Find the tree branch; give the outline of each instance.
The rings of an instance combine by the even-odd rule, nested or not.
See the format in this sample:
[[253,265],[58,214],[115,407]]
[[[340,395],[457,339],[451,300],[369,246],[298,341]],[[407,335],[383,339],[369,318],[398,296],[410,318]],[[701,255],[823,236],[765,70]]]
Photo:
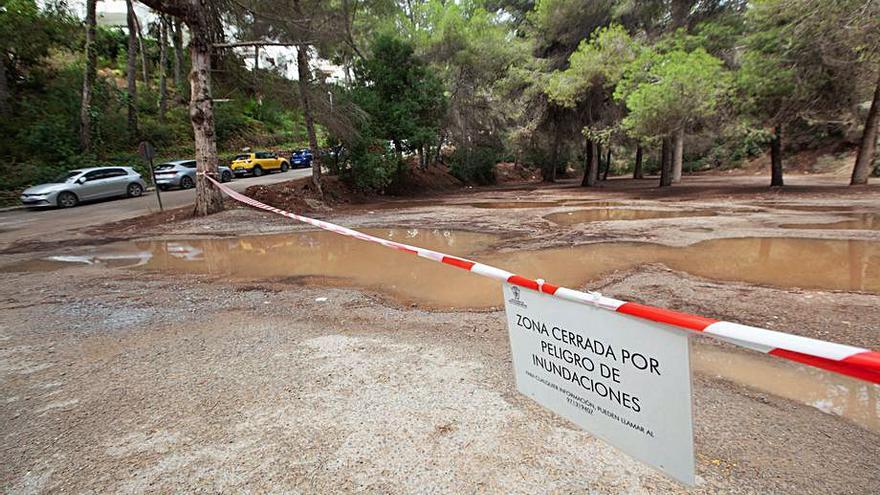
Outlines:
[[314,44],[314,41],[289,42],[261,41],[239,41],[241,42],[219,43],[213,45],[214,48],[229,48],[253,46],[309,46]]
[[191,15],[191,7],[188,2],[179,0],[137,0],[141,3],[156,11],[164,13],[180,19],[185,20]]

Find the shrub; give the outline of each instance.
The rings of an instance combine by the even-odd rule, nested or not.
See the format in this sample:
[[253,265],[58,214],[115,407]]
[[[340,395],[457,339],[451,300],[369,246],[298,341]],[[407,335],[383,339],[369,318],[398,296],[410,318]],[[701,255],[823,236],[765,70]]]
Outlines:
[[751,128],[746,126],[732,126],[722,130],[721,135],[714,137],[714,141],[702,155],[691,160],[685,170],[702,170],[716,168],[722,170],[737,168],[741,165],[743,161],[758,156],[766,150],[770,139],[770,134],[762,129]]
[[401,164],[395,154],[383,146],[381,141],[373,141],[359,142],[353,146],[347,161],[349,166],[340,171],[343,178],[353,187],[358,190],[382,192],[392,183],[401,168]]
[[481,147],[456,149],[450,158],[451,165],[450,170],[454,176],[465,182],[480,185],[486,185],[495,183],[495,165],[497,162],[498,152],[495,148]]

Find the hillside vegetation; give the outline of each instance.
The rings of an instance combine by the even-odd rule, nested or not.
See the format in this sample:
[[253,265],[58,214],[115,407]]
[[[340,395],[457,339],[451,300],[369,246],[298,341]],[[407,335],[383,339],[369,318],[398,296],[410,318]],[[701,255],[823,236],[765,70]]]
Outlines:
[[[102,164],[142,165],[135,153],[140,140],[152,141],[162,159],[194,156],[194,132],[189,107],[190,39],[210,39],[214,132],[220,163],[245,146],[285,151],[301,147],[322,148],[322,167],[360,190],[391,192],[405,183],[406,160],[417,160],[420,167],[443,161],[460,180],[477,184],[493,183],[496,163],[503,161],[536,168],[546,182],[574,173],[589,187],[611,174],[661,174],[661,187],[679,181],[683,173],[732,169],[769,153],[773,186],[782,186],[787,155],[819,149],[854,154],[852,182],[859,185],[876,171],[880,43],[880,7],[877,2],[800,0],[709,1],[667,0],[636,2],[620,0],[418,0],[307,0],[214,2],[198,15],[208,23],[196,33],[192,19],[180,15],[182,2],[141,2],[158,9],[150,22],[130,15],[130,29],[97,27],[92,39],[88,25],[61,2],[2,0],[0,20],[0,128],[0,193],[8,202],[21,189],[72,168]],[[253,45],[286,44],[288,56],[254,57]],[[315,65],[319,59],[335,63],[346,76],[333,83]],[[302,82],[288,78],[295,66]],[[228,46],[248,41],[248,50]]]

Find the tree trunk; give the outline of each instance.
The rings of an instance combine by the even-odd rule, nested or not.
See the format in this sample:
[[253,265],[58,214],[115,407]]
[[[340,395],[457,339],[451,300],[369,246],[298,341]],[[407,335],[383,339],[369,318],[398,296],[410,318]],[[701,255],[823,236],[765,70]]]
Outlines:
[[159,18],[160,37],[159,35],[160,60],[159,65],[159,100],[158,105],[160,122],[164,122],[167,108],[167,79],[166,75],[167,65],[167,35],[168,23],[167,19],[164,15]]
[[590,179],[592,184],[594,185],[598,183],[598,176],[600,167],[601,157],[600,146],[595,141],[593,144],[592,154],[590,164]]
[[661,172],[666,166],[666,162],[668,154],[667,144],[667,140],[665,137],[661,139],[660,160],[660,168]]
[[312,162],[312,181],[319,196],[323,197],[321,181],[321,166],[318,145],[312,112],[309,99],[309,90],[308,86],[310,78],[310,72],[308,64],[308,59],[307,46],[297,46],[297,56],[298,82],[300,93],[302,107],[310,146],[313,157]]
[[[442,150],[445,140],[445,136],[442,132],[438,137],[437,145],[435,150],[434,161],[433,163],[441,163],[442,155],[441,157]],[[338,159],[338,153],[337,156]]]
[[559,161],[559,132],[556,132],[556,124],[553,127],[553,151],[550,155],[550,164],[544,167],[542,174],[544,182],[556,182],[556,165]]
[[667,187],[672,185],[672,163],[670,139],[664,136],[662,143],[661,156],[661,164],[660,187]]
[[591,140],[587,140],[586,149],[586,154],[584,168],[584,175],[582,179],[581,186],[586,187],[593,187],[596,183],[596,171],[598,168],[598,164],[596,159],[597,155],[596,146],[595,142]]
[[683,159],[684,133],[684,128],[683,126],[675,132],[673,139],[674,144],[673,159],[673,169],[672,182],[676,183],[680,182],[682,177]]
[[133,14],[136,27],[137,38],[141,63],[142,76],[145,87],[149,87],[149,83],[147,66],[145,49],[143,41],[143,37],[140,22],[133,8],[131,13]]
[[91,149],[91,100],[96,77],[97,51],[95,46],[96,28],[96,4],[97,0],[86,0],[86,17],[85,66],[81,99],[80,118],[80,148],[82,152],[89,152]]
[[672,0],[670,3],[670,15],[673,30],[681,28],[687,28],[689,14],[695,0]]
[[126,0],[127,12],[128,45],[127,52],[127,92],[128,130],[130,139],[133,141],[137,138],[138,134],[137,95],[136,67],[137,65],[137,30],[133,7],[132,0]]
[[641,144],[637,144],[635,162],[633,177],[635,179],[643,179],[642,160],[643,162],[643,149]]
[[197,164],[195,215],[202,216],[218,212],[223,210],[223,200],[221,192],[206,179],[205,175],[217,176],[217,164],[218,160],[216,145],[215,124],[210,82],[212,46],[206,35],[195,29],[190,29],[193,36],[190,46],[190,53],[192,64],[190,75],[191,95],[190,116],[195,138],[195,152]]
[[851,185],[863,185],[868,183],[868,178],[871,173],[875,159],[878,135],[878,127],[880,127],[880,89],[880,79],[878,79],[870,109],[865,124],[862,137],[851,179]]
[[[223,210],[223,194],[208,180],[206,176],[218,177],[215,123],[210,81],[213,44],[211,28],[212,22],[211,16],[216,14],[206,0],[193,0],[174,2],[163,0],[139,0],[143,3],[164,14],[175,16],[186,23],[189,28],[191,37],[190,46],[191,70],[189,74],[190,88],[190,119],[193,127],[195,140],[196,170],[196,191],[195,214],[202,216]],[[130,6],[132,0],[126,0]]]
[[186,94],[186,90],[182,74],[184,62],[183,37],[183,24],[180,19],[175,18],[174,23],[174,29],[172,39],[174,49],[173,74],[174,80],[174,85],[177,92],[177,99],[182,102],[185,101]]
[[262,105],[263,101],[260,86],[260,77],[259,73],[260,67],[260,46],[255,44],[254,49],[254,65],[252,73],[253,77],[253,91],[258,105]]
[[783,176],[782,151],[782,135],[783,129],[782,124],[778,124],[775,128],[773,137],[771,141],[771,187],[781,187],[784,185]]
[[605,166],[603,176],[603,181],[607,181],[610,169],[611,163],[611,146],[609,143],[608,149],[606,155]]

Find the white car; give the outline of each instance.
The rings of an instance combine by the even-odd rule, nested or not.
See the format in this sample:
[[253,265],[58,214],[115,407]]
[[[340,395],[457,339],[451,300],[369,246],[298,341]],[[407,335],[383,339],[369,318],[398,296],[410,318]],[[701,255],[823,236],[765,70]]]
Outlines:
[[[160,189],[165,190],[174,187],[178,187],[182,189],[189,189],[195,187],[196,181],[196,169],[197,165],[195,160],[178,160],[159,164],[154,171],[156,184]],[[230,168],[220,165],[218,171],[221,182],[228,182],[233,180],[233,173]]]
[[52,182],[30,187],[21,194],[20,200],[25,206],[36,207],[56,206],[62,208],[74,207],[83,201],[87,201],[121,196],[134,197],[141,196],[146,189],[146,184],[140,174],[130,167],[96,167],[69,171]]

